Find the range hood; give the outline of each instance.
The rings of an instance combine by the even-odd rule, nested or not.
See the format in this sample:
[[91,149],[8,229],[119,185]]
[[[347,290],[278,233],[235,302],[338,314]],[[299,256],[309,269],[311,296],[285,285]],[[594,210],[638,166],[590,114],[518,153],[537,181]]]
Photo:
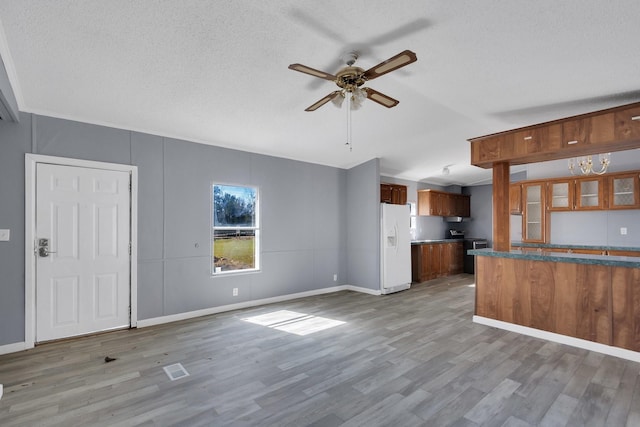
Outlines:
[[443,217],[443,221],[449,223],[457,223],[468,222],[472,220],[473,219],[469,217],[451,216],[446,216],[448,217]]

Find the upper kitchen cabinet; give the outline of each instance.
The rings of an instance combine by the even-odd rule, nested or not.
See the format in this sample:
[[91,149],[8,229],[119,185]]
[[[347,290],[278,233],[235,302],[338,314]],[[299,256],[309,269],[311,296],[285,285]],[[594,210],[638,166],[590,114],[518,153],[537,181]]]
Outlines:
[[640,173],[634,171],[633,173],[612,175],[608,177],[608,209],[635,209],[640,208]]
[[513,134],[514,144],[516,144],[524,146],[524,151],[527,155],[532,154],[559,150],[562,145],[562,127],[559,123],[552,125],[539,127],[518,131]]
[[604,178],[600,177],[594,177],[592,178],[582,178],[576,180],[575,191],[576,192],[575,199],[575,210],[602,210],[606,205],[604,195]]
[[471,146],[471,164],[484,168],[492,168],[495,163],[508,163],[513,165],[561,159],[565,159],[569,157],[640,148],[640,103],[636,103],[566,118],[485,136],[469,139]]
[[571,149],[573,146],[598,145],[615,140],[615,130],[614,113],[608,113],[599,115],[571,120],[566,121],[562,125],[563,143],[562,141],[563,148]]
[[522,184],[518,183],[510,184],[509,195],[510,214],[518,215],[522,214]]
[[614,115],[615,125],[615,137],[619,140],[631,140],[640,139],[640,106],[633,106],[622,110],[616,111]]
[[403,205],[407,203],[407,187],[403,185],[381,183],[380,188],[381,195],[380,197],[381,203],[398,204]]
[[606,179],[599,176],[553,179],[547,181],[547,193],[546,206],[548,211],[596,210],[606,209],[605,185]]
[[546,222],[545,205],[546,201],[545,186],[545,182],[528,182],[522,185],[523,213],[523,242],[531,242],[544,243],[547,241],[546,234]]
[[440,216],[447,217],[449,216],[470,217],[470,196],[466,195],[449,193],[432,190],[418,190],[418,215],[425,216]]
[[573,210],[575,206],[575,196],[574,198],[575,183],[575,179],[562,179],[560,180],[552,180],[548,182],[547,189],[548,193],[547,198],[547,209],[551,211],[566,211]]

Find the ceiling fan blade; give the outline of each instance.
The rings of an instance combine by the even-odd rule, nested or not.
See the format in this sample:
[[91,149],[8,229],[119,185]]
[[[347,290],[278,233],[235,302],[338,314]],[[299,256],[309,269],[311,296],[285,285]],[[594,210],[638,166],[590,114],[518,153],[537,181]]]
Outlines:
[[417,61],[417,57],[415,53],[409,50],[406,50],[375,66],[364,72],[364,79],[371,80],[385,74]]
[[297,71],[317,77],[331,81],[336,81],[337,77],[328,73],[308,67],[304,65],[296,63],[289,65],[289,69]]
[[367,98],[388,108],[391,108],[397,105],[399,101],[381,93],[370,88],[364,88],[367,94]]
[[327,103],[340,94],[341,91],[334,91],[321,99],[304,110],[309,112],[314,111],[320,107]]

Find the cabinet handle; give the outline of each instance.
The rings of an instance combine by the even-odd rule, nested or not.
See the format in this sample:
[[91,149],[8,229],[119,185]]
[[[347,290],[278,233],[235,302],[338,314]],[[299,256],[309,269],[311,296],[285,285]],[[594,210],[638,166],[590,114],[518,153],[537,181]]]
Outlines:
[[571,140],[573,141],[568,141],[567,144],[569,145],[573,145],[578,143],[580,141],[576,140]]
[[532,138],[532,136],[528,136],[524,137],[524,140],[531,140]]
[[635,116],[631,117],[631,120],[634,121],[639,121],[640,119],[640,114],[639,116]]

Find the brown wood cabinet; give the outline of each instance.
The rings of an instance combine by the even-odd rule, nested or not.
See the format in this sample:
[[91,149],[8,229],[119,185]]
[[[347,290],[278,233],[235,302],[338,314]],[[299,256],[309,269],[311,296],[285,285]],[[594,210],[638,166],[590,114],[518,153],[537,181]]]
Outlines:
[[418,190],[418,215],[425,216],[451,216],[470,217],[470,196],[466,195],[449,193],[433,190]]
[[551,211],[567,211],[575,209],[575,179],[563,179],[559,180],[552,180],[547,183],[547,209]]
[[605,177],[595,176],[584,177],[553,179],[547,181],[547,210],[552,211],[593,210],[598,210],[605,209],[607,200],[606,193],[607,181]]
[[527,182],[522,185],[522,204],[523,208],[522,229],[522,240],[525,242],[534,242],[543,243],[547,241],[546,222],[546,196],[545,192],[546,186],[546,182]]
[[510,213],[513,214],[518,215],[522,214],[522,186],[519,182],[514,184],[510,184],[509,199],[510,209]]
[[615,140],[614,121],[614,113],[607,113],[583,118],[571,119],[566,121],[562,124],[563,144],[563,148],[571,149],[575,147],[587,145],[596,145]]
[[605,152],[626,150],[640,147],[640,102],[609,109],[571,117],[471,139],[471,163],[477,167],[492,168],[494,163],[507,162],[513,165],[559,159],[564,159],[578,155],[596,154]]
[[640,138],[640,105],[636,105],[624,109],[615,111],[614,115],[615,127],[615,138],[619,140],[632,140]]
[[606,255],[617,256],[638,257],[640,257],[640,251],[622,250],[608,250]]
[[514,144],[523,145],[526,154],[540,153],[559,150],[562,145],[562,126],[558,124],[522,130],[513,132]]
[[476,315],[609,345],[634,351],[640,351],[640,268],[583,264],[549,262],[545,261],[478,256],[476,275]]
[[623,348],[634,351],[640,351],[640,269],[634,269],[618,267],[611,267],[611,274],[612,316],[612,338],[614,346]]
[[619,174],[608,176],[607,188],[608,192],[608,209],[636,209],[640,208],[640,172],[631,172],[624,174]]
[[459,274],[463,272],[464,257],[463,242],[446,242],[415,244],[411,246],[412,260],[412,281],[418,283],[449,275]]
[[398,204],[403,205],[407,203],[407,187],[403,185],[381,183],[380,188],[380,199],[381,203]]
[[464,251],[462,242],[450,242],[443,244],[443,258],[444,264],[442,269],[446,271],[448,275],[453,275],[463,273],[464,269]]
[[557,263],[541,261],[478,256],[476,260],[476,315],[609,345],[611,344],[612,319],[609,313],[610,307],[610,266],[566,263]]
[[575,189],[575,210],[602,210],[606,205],[604,195],[604,177],[593,177],[591,178],[582,178],[576,180]]

